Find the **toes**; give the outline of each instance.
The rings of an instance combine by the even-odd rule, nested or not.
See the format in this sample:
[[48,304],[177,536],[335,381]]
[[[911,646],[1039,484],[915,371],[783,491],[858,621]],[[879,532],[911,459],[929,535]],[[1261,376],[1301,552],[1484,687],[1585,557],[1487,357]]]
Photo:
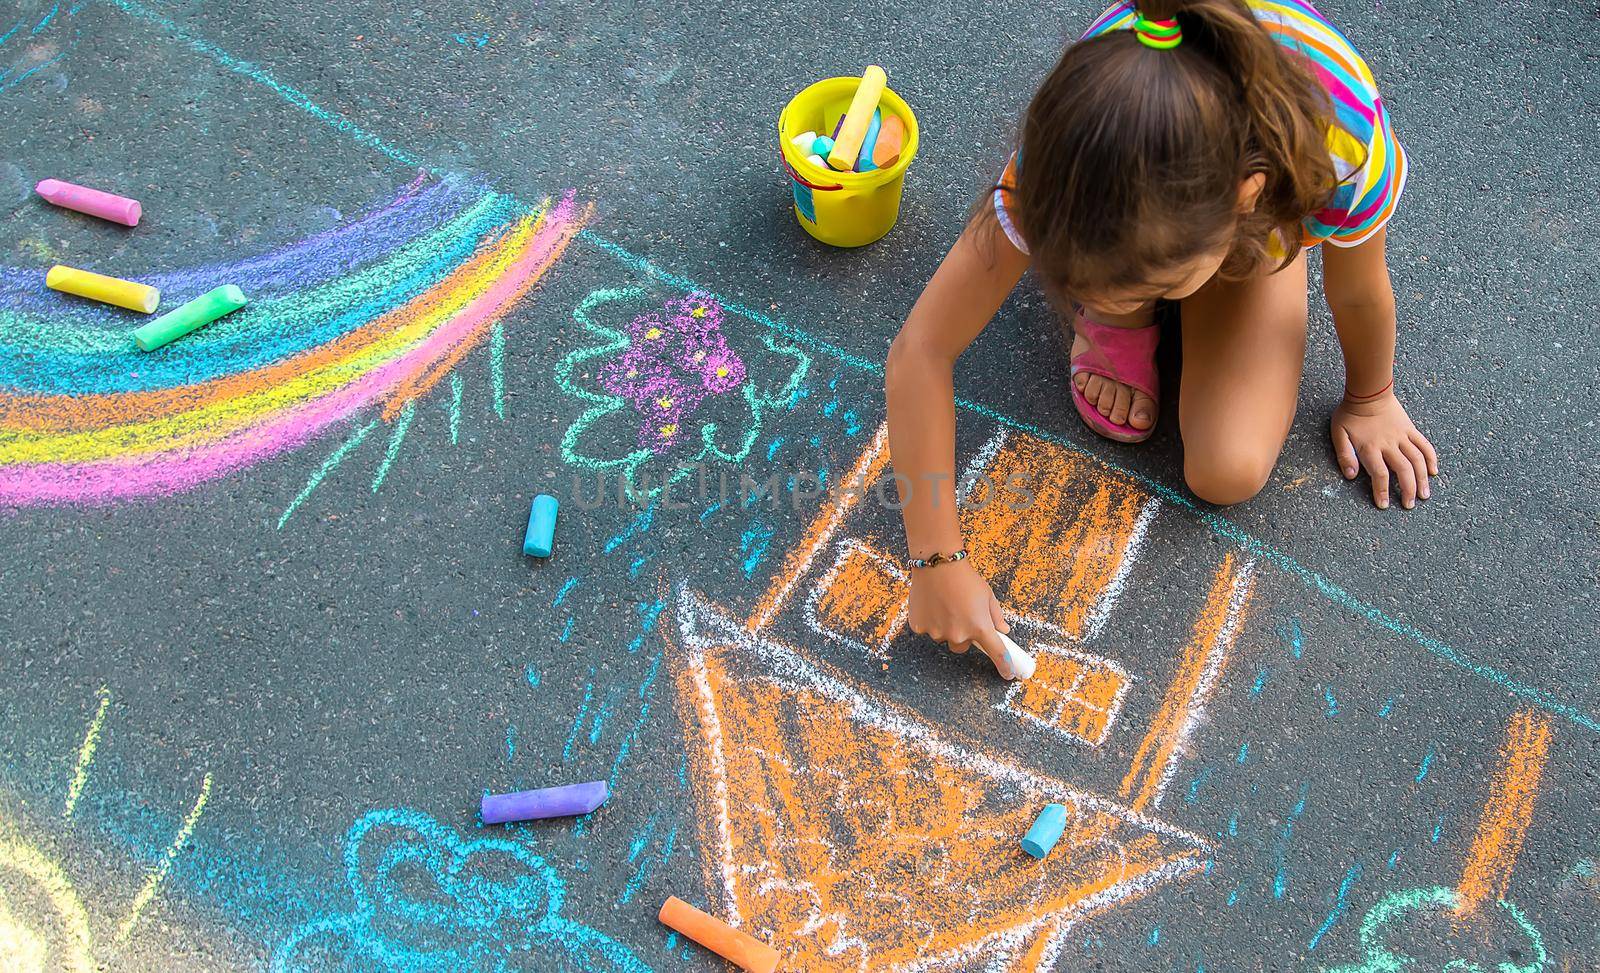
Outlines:
[[1155,403],[1151,397],[1139,391],[1134,391],[1132,397],[1132,405],[1129,415],[1128,424],[1137,429],[1148,429],[1152,427],[1155,417]]
[[1144,430],[1152,427],[1156,418],[1156,408],[1154,400],[1149,396],[1127,385],[1113,381],[1100,375],[1082,372],[1073,376],[1073,382],[1085,401],[1109,421],[1118,425],[1130,425],[1134,428]]
[[1117,389],[1116,383],[1106,380],[1101,385],[1097,407],[1101,415],[1108,418],[1115,404]]
[[1098,408],[1098,404],[1100,393],[1104,380],[1101,376],[1090,374],[1082,390],[1082,394],[1091,406]]
[[1113,407],[1108,417],[1113,424],[1120,425],[1126,424],[1132,404],[1132,391],[1128,386],[1118,385],[1115,392]]

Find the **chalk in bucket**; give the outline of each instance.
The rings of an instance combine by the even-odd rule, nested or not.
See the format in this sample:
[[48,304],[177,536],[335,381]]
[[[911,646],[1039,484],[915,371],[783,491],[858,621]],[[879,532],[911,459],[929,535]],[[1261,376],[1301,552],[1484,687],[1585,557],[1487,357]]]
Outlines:
[[891,89],[884,87],[877,105],[884,121],[898,116],[904,131],[904,140],[898,158],[888,165],[862,172],[838,171],[816,166],[793,140],[803,132],[833,132],[850,107],[863,77],[834,77],[813,83],[792,98],[778,120],[780,149],[791,184],[795,212],[803,229],[816,239],[838,247],[855,247],[872,243],[887,234],[897,221],[905,172],[917,152],[919,133],[917,121],[908,104]]

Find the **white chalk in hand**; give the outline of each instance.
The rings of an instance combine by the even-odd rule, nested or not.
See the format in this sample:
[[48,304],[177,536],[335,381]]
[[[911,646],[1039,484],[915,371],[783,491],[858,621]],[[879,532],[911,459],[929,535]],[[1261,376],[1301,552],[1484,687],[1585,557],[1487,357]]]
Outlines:
[[1012,678],[1019,681],[1031,678],[1036,669],[1036,663],[1032,656],[1019,646],[1004,633],[997,632],[1005,647],[1007,660],[1013,672]]

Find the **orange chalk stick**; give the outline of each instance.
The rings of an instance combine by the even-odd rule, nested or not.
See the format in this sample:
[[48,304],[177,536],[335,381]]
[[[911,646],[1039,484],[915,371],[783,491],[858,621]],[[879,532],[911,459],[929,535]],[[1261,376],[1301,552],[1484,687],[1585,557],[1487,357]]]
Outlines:
[[891,167],[898,161],[904,145],[906,131],[904,122],[899,116],[885,112],[879,133],[873,149],[872,162],[876,168],[881,169]]
[[780,956],[775,949],[703,912],[675,897],[669,897],[660,909],[659,919],[662,923],[716,953],[749,973],[775,973]]

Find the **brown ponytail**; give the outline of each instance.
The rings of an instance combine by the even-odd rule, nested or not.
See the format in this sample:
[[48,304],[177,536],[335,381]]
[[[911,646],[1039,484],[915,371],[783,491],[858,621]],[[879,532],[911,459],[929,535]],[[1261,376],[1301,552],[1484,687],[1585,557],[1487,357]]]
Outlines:
[[[1069,46],[1032,100],[1022,127],[1017,183],[1011,190],[1011,214],[1046,282],[1072,296],[1161,286],[1160,276],[1202,255],[1226,248],[1228,255],[1219,273],[1226,279],[1245,279],[1273,266],[1271,238],[1278,238],[1283,267],[1300,251],[1300,221],[1326,204],[1336,184],[1325,140],[1333,110],[1327,92],[1306,66],[1272,39],[1241,0],[1142,0],[1139,11],[1150,20],[1178,20],[1183,42],[1167,51],[1147,47],[1129,30],[1111,31]],[[1258,172],[1266,179],[1253,211],[1239,214],[1236,199],[1240,183]]]

